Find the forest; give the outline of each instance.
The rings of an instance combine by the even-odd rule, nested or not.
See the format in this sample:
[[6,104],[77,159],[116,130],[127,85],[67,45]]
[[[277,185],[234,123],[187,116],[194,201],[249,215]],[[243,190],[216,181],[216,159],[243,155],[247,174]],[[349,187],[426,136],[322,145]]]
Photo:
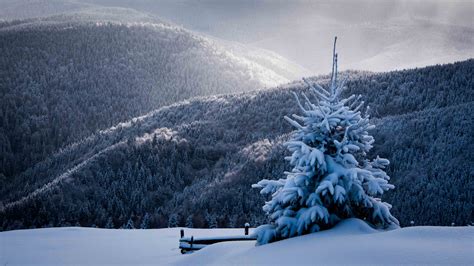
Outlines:
[[[209,40],[179,27],[150,18],[146,19],[128,10],[114,10],[114,13],[78,13],[35,19],[0,22],[0,92],[2,99],[0,110],[0,180],[11,179],[34,164],[46,159],[54,152],[68,144],[78,141],[98,131],[166,105],[195,96],[253,90],[267,86],[258,75],[260,68],[250,69],[247,61],[231,54],[225,49]],[[266,72],[268,79],[282,79],[279,75]]]
[[[301,80],[272,89],[194,98],[160,108],[107,129],[99,131],[55,151],[47,150],[49,155],[27,160],[39,162],[23,171],[11,169],[7,177],[15,173],[14,178],[3,178],[0,188],[0,225],[2,230],[73,225],[113,228],[154,228],[180,226],[197,227],[240,227],[247,221],[253,226],[265,223],[266,217],[261,207],[266,199],[250,186],[262,178],[279,179],[290,169],[283,157],[289,154],[283,144],[289,137],[291,128],[282,117],[299,112],[292,92],[305,92],[309,89]],[[392,214],[400,220],[401,225],[468,225],[474,222],[473,207],[474,170],[472,153],[474,142],[473,122],[474,92],[473,88],[474,60],[415,69],[378,73],[349,71],[339,74],[347,79],[346,95],[359,94],[370,108],[371,120],[376,127],[371,133],[375,139],[374,147],[368,157],[373,158],[379,155],[391,160],[387,172],[396,188],[385,194],[383,199],[393,205]],[[319,76],[307,79],[325,86],[329,76]],[[56,124],[58,132],[76,130],[65,124]],[[38,148],[31,144],[24,147],[26,153],[33,152]],[[2,109],[2,121],[9,117],[7,109]],[[26,117],[36,110],[23,110]],[[86,119],[77,112],[69,114]],[[84,136],[93,129],[83,132],[80,136]]]

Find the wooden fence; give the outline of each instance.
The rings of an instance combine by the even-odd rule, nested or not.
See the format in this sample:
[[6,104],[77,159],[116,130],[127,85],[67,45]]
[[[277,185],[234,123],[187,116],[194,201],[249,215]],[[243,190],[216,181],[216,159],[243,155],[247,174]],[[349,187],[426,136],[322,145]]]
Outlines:
[[199,250],[209,245],[221,242],[236,241],[251,241],[257,239],[253,236],[249,236],[249,223],[245,223],[244,235],[240,236],[230,236],[210,237],[194,238],[194,236],[188,237],[184,237],[184,229],[181,229],[180,233],[179,248],[181,249],[181,253],[184,254],[188,252],[193,251]]

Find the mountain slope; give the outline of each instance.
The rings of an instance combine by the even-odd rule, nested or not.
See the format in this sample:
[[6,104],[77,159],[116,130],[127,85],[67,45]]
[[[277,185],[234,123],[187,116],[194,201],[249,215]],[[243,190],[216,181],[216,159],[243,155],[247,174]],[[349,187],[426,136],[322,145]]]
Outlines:
[[4,22],[0,23],[0,90],[2,97],[2,104],[0,108],[0,180],[13,177],[65,145],[79,140],[101,129],[107,128],[119,122],[148,112],[162,106],[195,96],[253,90],[288,82],[286,77],[259,63],[233,53],[223,46],[207,38],[147,15],[132,10],[120,8],[95,8],[48,17]]
[[[73,224],[104,226],[110,218],[117,228],[131,218],[138,224],[147,212],[151,215],[150,226],[155,227],[167,226],[172,213],[178,221],[182,226],[189,217],[196,226],[206,226],[214,220],[221,226],[235,226],[247,221],[257,224],[264,221],[264,213],[260,210],[264,200],[250,185],[262,178],[280,178],[289,166],[282,158],[287,154],[283,144],[292,129],[283,121],[282,116],[298,112],[291,91],[306,91],[305,86],[298,82],[278,88],[257,92],[199,98],[165,107],[91,136],[66,148],[26,171],[14,181],[3,186],[0,192],[4,215],[1,221],[4,229],[49,225],[54,226]],[[394,206],[393,213],[405,225],[410,223],[436,225],[467,224],[473,221],[472,175],[473,127],[472,107],[474,103],[473,82],[474,60],[454,64],[378,74],[359,72],[342,73],[349,77],[347,94],[362,94],[365,101],[369,103],[376,128],[373,132],[376,141],[371,156],[380,155],[392,161],[388,172],[397,188],[384,198]],[[327,82],[327,76],[314,78],[322,83]],[[55,181],[66,173],[66,178]]]

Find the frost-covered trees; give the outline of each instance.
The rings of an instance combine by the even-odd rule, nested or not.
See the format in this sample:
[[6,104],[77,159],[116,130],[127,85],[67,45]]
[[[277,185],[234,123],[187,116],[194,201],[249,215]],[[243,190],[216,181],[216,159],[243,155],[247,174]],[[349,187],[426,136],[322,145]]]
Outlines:
[[[227,53],[224,48],[186,30],[159,24],[154,26],[102,21],[101,16],[77,13],[72,17],[68,15],[45,18],[46,23],[39,19],[11,22],[0,21],[0,46],[1,50],[0,67],[0,91],[2,96],[0,108],[0,172],[9,180],[35,164],[46,159],[59,149],[100,130],[159,108],[191,97],[250,90],[263,86],[262,80],[254,74],[254,70]],[[107,15],[122,20],[122,15],[112,12]],[[95,49],[83,49],[87,46]]]
[[141,229],[148,229],[149,227],[150,220],[150,216],[148,212],[144,214],[144,216],[141,223],[140,228]]
[[398,225],[398,220],[390,214],[391,205],[381,201],[380,196],[394,186],[388,183],[389,177],[383,170],[390,162],[377,156],[374,160],[365,159],[375,139],[367,132],[373,127],[369,122],[368,114],[363,115],[361,109],[365,103],[354,95],[342,100],[340,96],[345,84],[337,81],[337,55],[334,49],[332,75],[328,90],[305,80],[317,101],[313,101],[303,93],[304,103],[300,102],[299,97],[295,94],[298,106],[303,114],[285,118],[296,130],[286,145],[292,155],[287,158],[293,167],[292,172],[286,172],[286,178],[277,180],[262,180],[252,187],[261,189],[261,194],[271,195],[271,200],[265,203],[263,209],[269,216],[271,223],[259,227],[256,231],[258,244],[263,244],[295,236],[318,231],[332,226],[343,218],[356,217],[364,219],[376,226],[383,227]]
[[168,219],[168,228],[178,227],[179,225],[179,218],[178,214],[174,213],[170,215]]
[[133,221],[132,218],[129,218],[129,219],[125,225],[124,224],[123,229],[135,229],[135,226]]
[[113,229],[114,227],[114,225],[113,220],[110,216],[107,221],[107,222],[104,227],[108,229]]
[[213,229],[218,228],[218,224],[217,220],[216,215],[207,213],[205,218],[206,220],[206,222],[209,228]]
[[[168,217],[177,211],[180,217],[179,226],[185,226],[187,217],[193,214],[193,227],[208,227],[205,217],[206,212],[216,215],[219,226],[241,227],[246,221],[257,226],[268,221],[261,209],[265,198],[248,187],[264,177],[285,178],[284,171],[291,170],[284,158],[288,153],[283,145],[292,129],[285,120],[272,118],[300,112],[296,104],[287,104],[294,99],[290,91],[309,93],[309,88],[300,81],[283,88],[229,96],[225,95],[193,101],[170,108],[166,108],[129,126],[119,126],[118,130],[96,135],[72,146],[22,174],[19,178],[0,184],[0,202],[7,204],[22,197],[49,182],[91,155],[125,139],[136,139],[140,141],[128,142],[102,155],[74,174],[68,182],[62,182],[59,189],[51,190],[16,207],[0,213],[0,230],[8,230],[35,227],[39,228],[53,222],[54,226],[73,225],[79,220],[81,225],[105,227],[110,216],[116,229],[133,217],[137,227],[141,224],[140,214],[148,212],[150,216],[150,228],[168,227]],[[400,222],[402,226],[408,226],[413,219],[417,225],[466,225],[474,221],[474,202],[471,190],[473,180],[472,175],[473,127],[474,79],[466,78],[474,76],[474,59],[453,64],[385,73],[345,72],[343,76],[349,75],[342,97],[362,94],[364,101],[371,104],[371,122],[377,126],[370,133],[376,140],[367,156],[372,159],[379,155],[390,160],[390,167],[385,169],[396,189],[383,194],[383,199],[394,205],[390,211]],[[143,140],[142,136],[162,126],[177,131],[172,139],[154,138]],[[326,87],[329,77],[322,76],[310,79]],[[203,117],[212,123],[193,122],[197,117]],[[77,191],[95,191],[86,197]],[[259,152],[258,158],[254,158],[254,150]],[[185,146],[179,139],[187,140]],[[177,200],[181,208],[176,209]],[[267,148],[266,138],[271,146]]]
[[190,228],[194,228],[193,217],[193,215],[189,215],[186,220],[185,227]]

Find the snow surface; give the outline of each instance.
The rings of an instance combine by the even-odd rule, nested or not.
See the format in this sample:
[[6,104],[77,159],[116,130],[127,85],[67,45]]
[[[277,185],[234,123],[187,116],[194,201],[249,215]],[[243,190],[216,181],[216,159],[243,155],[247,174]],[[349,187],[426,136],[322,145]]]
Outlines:
[[[179,228],[139,230],[125,230],[82,228],[57,228],[10,231],[0,233],[0,265],[18,265],[33,264],[37,265],[74,264],[100,265],[109,264],[141,265],[145,264],[162,265],[282,265],[373,264],[377,265],[390,264],[420,264],[471,265],[474,261],[474,227],[433,227],[429,226],[404,228],[386,232],[376,231],[359,219],[350,219],[340,223],[333,229],[257,247],[254,241],[217,243],[192,254],[181,255],[178,246]],[[186,236],[193,235],[197,237],[212,236],[235,235],[243,234],[243,229],[185,229]]]
[[[9,231],[0,233],[0,265],[15,265],[36,264],[53,265],[82,264],[93,265],[114,264],[137,265],[144,264],[167,265],[184,258],[179,249],[179,228],[141,230],[137,229],[127,230],[72,227],[52,228]],[[243,234],[244,229],[189,229],[185,228],[186,236],[193,234],[195,237],[233,235]]]

